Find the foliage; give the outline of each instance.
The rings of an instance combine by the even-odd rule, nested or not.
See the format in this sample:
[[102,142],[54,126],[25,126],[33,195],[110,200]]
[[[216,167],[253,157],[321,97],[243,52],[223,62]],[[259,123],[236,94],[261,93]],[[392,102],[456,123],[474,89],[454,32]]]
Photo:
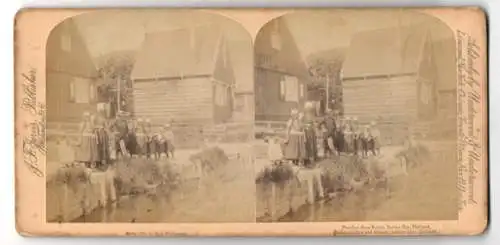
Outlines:
[[291,165],[289,164],[274,164],[271,166],[267,167],[261,172],[257,175],[256,179],[256,183],[258,184],[263,183],[263,184],[274,183],[283,183],[292,179],[293,179],[294,175],[294,171]]
[[[116,104],[118,103],[118,99],[114,91],[117,87],[116,81],[123,81],[120,85],[121,91],[126,91],[132,87],[131,74],[133,68],[134,62],[134,58],[130,55],[125,54],[121,53],[112,53],[108,55],[101,57],[101,60],[98,65],[98,73],[99,79],[106,82],[97,89],[101,90],[109,98],[108,101],[112,101]],[[124,111],[130,111],[130,106],[132,103],[131,93],[124,92],[120,94],[121,100],[121,106]]]

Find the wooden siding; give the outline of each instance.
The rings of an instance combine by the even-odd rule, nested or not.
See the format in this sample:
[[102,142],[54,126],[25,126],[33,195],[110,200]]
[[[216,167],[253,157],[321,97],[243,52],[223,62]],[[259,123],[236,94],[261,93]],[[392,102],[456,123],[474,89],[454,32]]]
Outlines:
[[405,76],[407,77],[385,78],[365,80],[350,81],[343,83],[343,99],[346,116],[355,116],[362,120],[373,120],[379,118],[406,120],[412,120],[416,118],[417,112],[417,103],[416,99],[417,92],[416,87],[417,85],[415,76]]
[[213,122],[216,123],[223,123],[228,122],[231,118],[233,114],[233,107],[234,103],[233,98],[234,100],[232,93],[233,89],[232,87],[228,87],[226,91],[226,104],[224,105],[218,105],[215,100],[217,99],[216,96],[216,87],[218,83],[223,83],[221,82],[212,82],[212,92],[213,114]]
[[184,80],[149,82],[135,82],[133,92],[135,105],[134,106],[136,117],[148,118],[155,123],[165,123],[171,120],[184,123],[201,123],[213,121],[213,107],[212,84],[209,77],[205,78],[192,78]]
[[95,101],[83,104],[71,102],[70,97],[70,82],[75,76],[63,73],[53,72],[47,72],[47,86],[46,90],[47,106],[47,122],[56,122],[60,121],[67,122],[77,122],[82,119],[82,115],[86,110],[92,113],[96,112],[97,107]]
[[[256,105],[255,112],[256,120],[286,120],[290,115],[291,110],[294,108],[302,108],[305,102],[305,97],[299,98],[299,102],[291,102],[285,101],[280,98],[280,85],[281,77],[288,74],[266,69],[258,68],[255,75],[256,79],[256,96],[255,101]],[[305,88],[305,83],[303,79],[298,78],[300,91],[300,84],[304,84],[304,90]]]

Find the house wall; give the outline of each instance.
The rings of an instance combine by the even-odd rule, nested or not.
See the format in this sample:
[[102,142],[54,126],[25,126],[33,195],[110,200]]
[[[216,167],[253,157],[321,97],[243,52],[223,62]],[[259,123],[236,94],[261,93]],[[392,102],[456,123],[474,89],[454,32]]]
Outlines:
[[[282,100],[280,94],[280,82],[283,76],[288,74],[271,70],[258,68],[257,67],[255,76],[256,82],[256,94],[255,101],[256,105],[255,112],[255,116],[256,120],[267,121],[280,121],[288,119],[290,115],[290,111],[294,108],[302,109],[306,100],[306,96],[300,97],[298,102],[291,102]],[[305,81],[299,78],[299,88],[301,84],[304,86],[304,94],[306,94]],[[290,76],[294,75],[289,74]]]
[[177,122],[199,124],[213,121],[213,87],[209,77],[201,77],[199,78],[192,78],[181,80],[159,81],[146,81],[134,82],[134,90],[133,88],[135,116],[142,118],[149,118],[154,123],[166,123],[173,119]]
[[281,18],[277,18],[263,26],[259,31],[255,40],[254,51],[254,72],[255,104],[255,120],[286,120],[289,116],[291,108],[302,108],[305,100],[302,97],[299,102],[287,102],[280,100],[280,81],[282,75],[291,75],[299,78],[299,84],[305,83],[305,79],[309,77],[308,69],[298,48],[296,42],[285,21]]
[[[89,103],[76,103],[71,101],[70,96],[70,83],[73,79],[79,77],[70,74],[57,72],[49,72],[47,74],[46,100],[47,102],[47,122],[77,122],[81,120],[82,114],[86,111],[93,113],[95,113],[97,108],[95,99]],[[91,81],[95,84],[95,79]]]
[[216,102],[217,98],[215,97],[218,96],[216,92],[217,88],[216,87],[221,85],[220,82],[212,82],[212,93],[213,115],[213,122],[216,123],[223,123],[228,121],[231,119],[233,112],[233,103],[234,105],[233,96],[233,90],[235,90],[231,87],[227,87],[226,91],[225,92],[226,100],[224,104],[225,105],[218,105]]
[[404,77],[384,78],[364,80],[359,80],[345,81],[343,84],[343,92],[344,112],[346,116],[356,116],[361,124],[367,124],[373,120],[377,121],[378,127],[381,132],[382,144],[401,144],[408,133],[411,122],[417,118],[417,84],[415,76],[406,76]]
[[255,117],[254,109],[255,101],[253,92],[251,93],[236,93],[235,98],[235,102],[233,116],[233,121],[238,122],[246,122],[253,121]]
[[356,116],[360,120],[373,120],[379,118],[390,118],[410,120],[415,119],[417,114],[416,99],[416,91],[417,85],[415,76],[406,76],[404,77],[384,78],[364,80],[345,81],[343,85],[344,104],[346,116]]

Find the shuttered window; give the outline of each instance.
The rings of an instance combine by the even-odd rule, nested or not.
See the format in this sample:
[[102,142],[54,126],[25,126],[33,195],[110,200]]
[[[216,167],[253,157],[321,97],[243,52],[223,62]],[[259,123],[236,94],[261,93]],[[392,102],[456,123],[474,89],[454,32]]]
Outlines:
[[94,100],[95,100],[96,95],[95,90],[95,85],[93,84],[92,83],[90,79],[78,78],[73,78],[70,82],[69,84],[70,88],[69,87],[70,93],[70,101],[76,103],[89,103]]

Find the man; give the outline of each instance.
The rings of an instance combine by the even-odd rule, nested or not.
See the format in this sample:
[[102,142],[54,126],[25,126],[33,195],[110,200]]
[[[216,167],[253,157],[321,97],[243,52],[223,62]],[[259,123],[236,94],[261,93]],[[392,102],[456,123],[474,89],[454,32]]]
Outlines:
[[338,150],[339,149],[334,149],[334,145],[333,143],[335,139],[335,133],[337,128],[335,115],[331,109],[328,109],[326,114],[324,118],[323,124],[325,125],[327,131],[326,135],[327,145],[324,147],[328,147],[327,151],[331,154],[332,154],[334,150]]

